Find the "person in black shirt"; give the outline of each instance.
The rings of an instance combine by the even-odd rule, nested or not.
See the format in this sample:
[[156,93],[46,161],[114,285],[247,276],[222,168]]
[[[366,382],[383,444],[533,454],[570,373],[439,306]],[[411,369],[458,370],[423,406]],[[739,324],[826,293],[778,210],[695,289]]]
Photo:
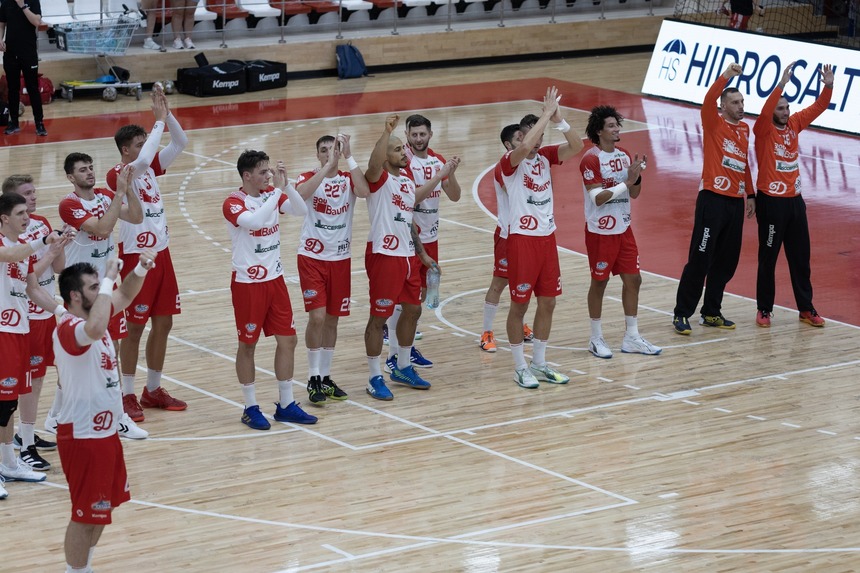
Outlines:
[[26,88],[29,95],[34,118],[37,135],[46,137],[47,133],[43,121],[43,111],[38,84],[37,29],[41,22],[41,11],[40,0],[0,0],[0,51],[4,52],[3,65],[7,78],[10,120],[4,135],[11,135],[21,131],[18,123],[20,92],[20,78],[23,73]]

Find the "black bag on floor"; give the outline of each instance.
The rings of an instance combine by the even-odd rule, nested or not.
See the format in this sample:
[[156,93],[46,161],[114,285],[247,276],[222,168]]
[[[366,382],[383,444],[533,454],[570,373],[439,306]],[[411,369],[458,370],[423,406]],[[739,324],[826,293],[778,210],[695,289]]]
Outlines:
[[177,70],[177,86],[180,93],[201,97],[240,94],[245,92],[247,88],[247,80],[244,62],[232,60],[219,64],[206,65],[195,68],[181,68]]
[[247,92],[286,87],[287,83],[287,64],[281,62],[262,60],[252,60],[244,62],[247,76]]

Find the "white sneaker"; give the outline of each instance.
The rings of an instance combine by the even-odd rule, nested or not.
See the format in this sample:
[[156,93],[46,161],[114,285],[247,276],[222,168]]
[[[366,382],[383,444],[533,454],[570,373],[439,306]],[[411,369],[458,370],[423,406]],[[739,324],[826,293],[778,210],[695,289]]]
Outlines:
[[185,49],[196,49],[196,48],[191,39],[192,38],[186,38],[184,41],[184,45]]
[[56,435],[57,431],[58,422],[57,417],[50,412],[46,416],[44,427],[46,432]]
[[605,359],[610,359],[613,355],[611,350],[606,343],[604,339],[601,337],[599,338],[591,338],[589,344],[589,350],[594,356]]
[[175,38],[172,45],[173,49],[179,50],[184,49],[184,45],[182,40],[178,37],[176,38]]
[[16,458],[16,468],[10,468],[4,465],[0,464],[0,475],[7,481],[40,482],[45,480],[47,476],[43,473],[34,471],[28,464],[19,458]]
[[5,480],[1,475],[0,478],[0,500],[5,499],[8,497],[8,493],[3,484],[4,484]]
[[555,370],[548,365],[538,366],[531,362],[529,369],[538,381],[543,381],[555,384],[566,384],[570,381],[569,377]]
[[145,39],[143,44],[143,48],[145,49],[156,50],[160,50],[161,46],[158,44],[150,37]]
[[530,368],[524,368],[526,369],[516,370],[513,378],[520,387],[531,389],[538,388],[540,384]]
[[148,432],[138,427],[126,413],[123,413],[118,423],[117,431],[120,437],[132,439],[144,439],[150,436]]
[[625,334],[622,343],[622,352],[627,353],[636,353],[648,355],[657,355],[662,352],[662,348],[653,345],[640,336],[635,337]]

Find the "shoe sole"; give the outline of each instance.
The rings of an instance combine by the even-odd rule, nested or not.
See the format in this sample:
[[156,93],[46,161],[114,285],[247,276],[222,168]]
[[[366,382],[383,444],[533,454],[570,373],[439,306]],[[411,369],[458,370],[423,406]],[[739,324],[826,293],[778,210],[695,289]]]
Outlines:
[[769,324],[764,324],[757,322],[756,321],[757,326],[763,328],[769,328],[772,326]]
[[613,354],[606,355],[602,355],[598,354],[592,350],[590,349],[589,348],[589,352],[594,356],[598,358],[605,359],[611,359],[613,355]]
[[432,368],[434,364],[419,364],[415,362],[410,362],[413,367],[418,368]]
[[394,377],[393,372],[392,375],[389,377],[391,382],[394,382],[414,389],[425,390],[429,389],[431,386],[430,382],[425,385],[421,384],[422,385],[415,385],[409,381],[398,379]]
[[539,388],[539,383],[535,383],[534,385],[527,385],[522,383],[517,375],[514,375],[514,380],[517,385],[522,388],[529,389],[535,389]]
[[824,323],[820,324],[816,324],[811,321],[807,319],[799,319],[799,322],[802,322],[816,328],[822,328],[826,325]]
[[[148,409],[159,409],[167,411],[184,411],[187,409],[187,405],[183,406],[169,406],[165,407],[157,405],[146,405],[142,403],[141,404],[142,407]],[[136,422],[137,420],[132,419]]]
[[317,423],[318,419],[316,417],[312,420],[306,420],[284,419],[280,419],[276,417],[274,419],[279,422],[284,423],[298,424],[305,425],[312,425]]
[[39,483],[44,481],[47,479],[47,475],[41,475],[40,478],[17,478],[4,475],[2,476],[7,483],[12,482],[35,483]]
[[268,427],[255,427],[248,423],[249,422],[242,421],[243,424],[252,429],[262,431],[270,430],[271,426],[270,424]]
[[496,347],[488,348],[483,347],[485,346],[480,346],[481,350],[488,353],[495,353],[497,352],[497,348]]
[[393,400],[393,395],[391,396],[384,397],[373,394],[370,390],[366,389],[365,389],[367,394],[371,396],[372,398],[383,401],[389,401]]
[[622,353],[637,354],[652,356],[660,355],[662,353],[662,349],[656,352],[646,352],[635,350],[627,350],[623,348],[621,349]]

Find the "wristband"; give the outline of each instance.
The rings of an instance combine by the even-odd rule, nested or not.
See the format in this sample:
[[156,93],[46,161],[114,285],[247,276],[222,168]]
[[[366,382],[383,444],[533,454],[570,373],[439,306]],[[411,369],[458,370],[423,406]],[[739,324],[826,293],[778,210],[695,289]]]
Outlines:
[[99,290],[98,295],[106,295],[111,296],[114,289],[115,280],[106,277],[101,280],[100,286]]
[[561,121],[555,124],[554,128],[562,133],[567,133],[571,128],[571,126],[565,121],[567,120],[562,119]]
[[58,317],[62,317],[62,315],[66,313],[66,309],[65,308],[62,304],[58,304],[55,308],[53,312],[53,314],[57,316]]
[[358,164],[355,159],[351,156],[347,158],[346,158],[349,169],[351,171],[357,168],[358,168]]
[[46,244],[44,241],[44,236],[43,238],[32,240],[27,243],[30,248],[35,252],[42,248]]
[[145,277],[148,271],[149,270],[145,267],[139,262],[133,270],[134,274],[140,277]]

